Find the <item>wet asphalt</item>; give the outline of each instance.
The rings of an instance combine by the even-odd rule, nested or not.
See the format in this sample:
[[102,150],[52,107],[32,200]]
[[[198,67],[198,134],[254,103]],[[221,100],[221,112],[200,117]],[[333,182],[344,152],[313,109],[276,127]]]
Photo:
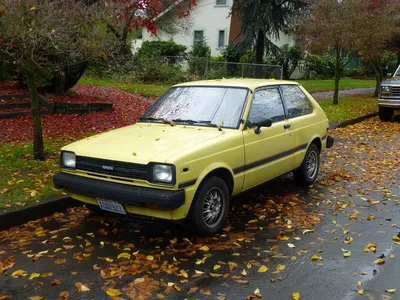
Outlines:
[[[37,295],[43,299],[60,299],[60,292],[67,291],[70,299],[110,299],[106,292],[110,287],[122,292],[118,299],[245,299],[249,296],[255,297],[255,290],[259,289],[263,299],[292,299],[292,293],[298,292],[303,299],[400,299],[400,246],[395,242],[400,233],[400,122],[397,118],[393,123],[383,123],[375,119],[332,132],[336,139],[335,146],[323,154],[320,179],[310,189],[297,186],[291,173],[243,194],[233,200],[229,221],[222,234],[212,238],[195,237],[185,223],[119,217],[111,214],[101,215],[92,213],[84,207],[79,207],[0,232],[0,262],[15,255],[15,265],[0,274],[0,294],[21,300]],[[16,270],[25,270],[28,276],[14,278],[10,275]],[[363,250],[370,243],[376,243],[376,252]],[[130,253],[130,259],[117,257],[122,253]],[[41,274],[38,278],[28,279],[32,273]],[[79,283],[85,284],[89,291],[82,291]],[[383,264],[375,264],[378,258],[385,260]],[[398,289],[393,293],[384,292],[389,289]],[[264,266],[269,269],[265,272],[259,272]]]
[[[339,90],[339,96],[341,97],[345,96],[364,95],[373,95],[375,89],[376,88],[373,87],[369,88],[357,88],[345,90]],[[321,100],[326,99],[333,98],[334,92],[332,91],[327,91],[323,92],[318,92],[312,93],[313,98],[317,100]]]

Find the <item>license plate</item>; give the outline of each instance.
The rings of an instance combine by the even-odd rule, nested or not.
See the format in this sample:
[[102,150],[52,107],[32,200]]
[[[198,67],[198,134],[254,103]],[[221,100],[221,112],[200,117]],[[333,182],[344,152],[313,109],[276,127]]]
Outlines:
[[120,214],[126,215],[126,212],[122,205],[120,203],[113,201],[104,199],[100,199],[98,198],[99,207],[103,210]]

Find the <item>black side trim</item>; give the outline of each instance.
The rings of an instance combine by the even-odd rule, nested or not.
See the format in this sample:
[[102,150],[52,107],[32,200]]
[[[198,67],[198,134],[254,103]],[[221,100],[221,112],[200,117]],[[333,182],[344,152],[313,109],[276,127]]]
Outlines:
[[295,152],[301,151],[302,150],[307,149],[308,145],[308,143],[300,145],[295,148]]
[[125,184],[110,182],[104,180],[88,178],[61,172],[54,175],[53,179],[55,187],[59,189],[65,188],[74,193],[91,197],[97,197],[112,200],[124,204],[135,206],[144,207],[150,204],[158,205],[159,209],[166,211],[177,209],[185,203],[185,195],[184,190],[169,190],[150,188],[146,188]]
[[307,149],[308,145],[307,143],[305,144],[299,145],[299,146],[294,149],[293,149],[279,153],[275,155],[246,165],[233,169],[233,173],[236,175],[237,174],[253,168],[257,167],[261,165],[266,164],[284,157],[294,153],[302,150]]
[[187,181],[179,184],[178,188],[180,189],[194,185],[196,183],[197,179],[192,179],[194,180]]

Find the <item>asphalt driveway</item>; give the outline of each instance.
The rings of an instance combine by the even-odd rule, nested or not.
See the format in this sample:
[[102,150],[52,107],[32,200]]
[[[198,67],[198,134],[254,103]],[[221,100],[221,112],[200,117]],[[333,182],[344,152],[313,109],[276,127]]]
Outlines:
[[109,215],[101,216],[90,213],[85,207],[79,207],[0,232],[0,294],[15,299],[57,299],[61,297],[72,299],[106,299],[112,296],[122,299],[249,299],[256,297],[267,299],[331,299],[400,299],[400,276],[398,259],[400,255],[400,121],[382,123],[376,117],[361,123],[334,131],[336,145],[324,154],[320,178],[312,188],[305,189],[296,185],[290,173],[242,195],[234,200],[228,223],[222,234],[213,238],[194,238],[184,223],[142,220]]

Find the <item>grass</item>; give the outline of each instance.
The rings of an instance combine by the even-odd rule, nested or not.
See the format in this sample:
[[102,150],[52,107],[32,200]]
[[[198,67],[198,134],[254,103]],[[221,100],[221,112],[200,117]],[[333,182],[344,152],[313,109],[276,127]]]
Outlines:
[[[101,79],[89,77],[84,77],[80,79],[79,83],[83,84],[100,86],[109,87],[115,87],[133,93],[141,95],[141,96],[158,98],[172,85],[154,84],[132,83],[126,83],[120,82],[110,79]],[[334,80],[295,80],[304,86],[308,92],[312,93],[317,92],[329,91],[334,89]],[[341,79],[340,84],[340,89],[349,89],[356,88],[375,87],[375,80],[347,79]]]
[[[304,86],[304,88],[310,93],[329,91],[334,90],[334,80],[295,80]],[[375,87],[375,80],[353,79],[344,78],[340,80],[339,85],[339,89],[343,90],[348,89],[360,88]]]
[[62,194],[62,192],[55,189],[52,183],[52,175],[59,170],[59,150],[62,142],[45,140],[47,160],[43,162],[33,160],[32,154],[33,152],[31,143],[27,142],[18,144],[11,143],[5,144],[0,144],[0,164],[1,168],[0,175],[0,209],[5,209],[16,206],[23,206],[28,203],[47,199]]
[[343,97],[339,98],[339,105],[333,105],[332,100],[328,99],[322,100],[318,102],[325,112],[330,122],[339,122],[351,119],[368,114],[372,113],[377,112],[377,98],[373,98],[366,96],[359,96],[355,97],[353,96],[351,97]]

